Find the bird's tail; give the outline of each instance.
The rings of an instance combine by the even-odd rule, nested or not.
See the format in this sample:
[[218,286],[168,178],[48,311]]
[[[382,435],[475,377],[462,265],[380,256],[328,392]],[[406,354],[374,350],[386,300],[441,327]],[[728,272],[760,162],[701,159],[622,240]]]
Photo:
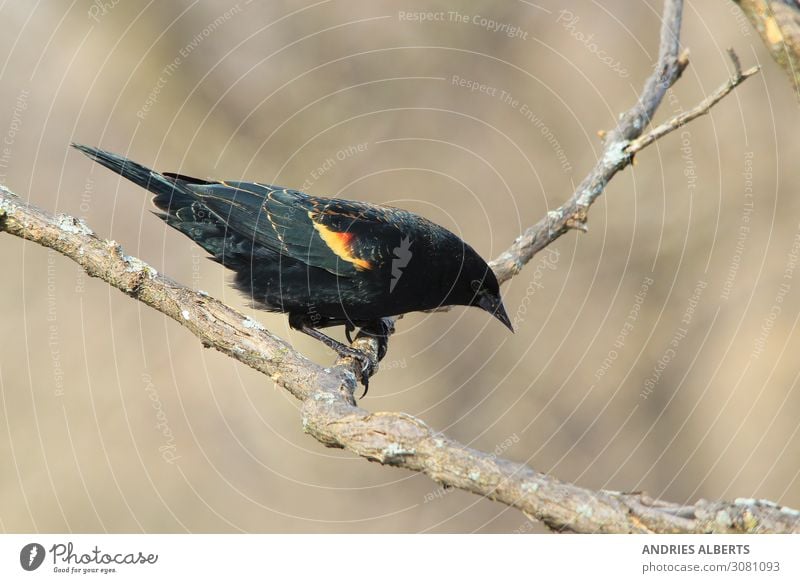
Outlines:
[[92,159],[129,180],[155,194],[153,201],[159,208],[166,209],[178,207],[197,199],[195,195],[173,178],[159,173],[133,161],[113,153],[88,146],[72,143],[71,145]]
[[91,147],[77,144],[71,145],[97,162],[142,187],[154,193],[153,202],[160,211],[154,213],[169,225],[185,234],[209,252],[216,261],[234,269],[245,267],[251,262],[250,256],[253,246],[252,240],[243,238],[228,229],[225,221],[211,211],[196,193],[191,190],[192,186],[212,183],[203,180],[172,173],[160,173],[116,154]]

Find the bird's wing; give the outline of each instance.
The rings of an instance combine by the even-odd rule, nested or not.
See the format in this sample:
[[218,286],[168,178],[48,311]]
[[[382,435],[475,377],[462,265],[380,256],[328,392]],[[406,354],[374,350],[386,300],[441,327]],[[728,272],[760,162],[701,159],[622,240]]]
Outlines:
[[403,243],[402,221],[392,220],[394,214],[405,215],[405,211],[343,200],[313,197],[298,191],[256,183],[238,182],[186,184],[213,213],[232,230],[258,244],[315,267],[321,268],[340,276],[351,277],[360,272],[380,270],[391,262],[394,250]]

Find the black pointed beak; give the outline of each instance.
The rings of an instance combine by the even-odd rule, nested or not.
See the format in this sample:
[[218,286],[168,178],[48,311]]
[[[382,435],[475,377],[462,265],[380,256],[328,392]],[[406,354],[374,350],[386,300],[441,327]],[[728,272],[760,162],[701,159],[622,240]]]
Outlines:
[[486,294],[481,297],[478,303],[480,307],[491,314],[507,327],[513,334],[514,331],[513,326],[509,318],[503,305],[502,300],[498,297]]

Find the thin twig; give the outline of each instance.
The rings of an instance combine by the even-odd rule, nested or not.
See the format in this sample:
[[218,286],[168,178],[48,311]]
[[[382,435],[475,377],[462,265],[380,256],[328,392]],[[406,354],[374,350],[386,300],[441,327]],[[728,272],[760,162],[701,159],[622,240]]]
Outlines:
[[[646,81],[642,93],[634,106],[620,117],[616,128],[606,134],[603,153],[588,176],[583,180],[569,199],[559,207],[549,212],[538,222],[524,231],[509,248],[489,263],[501,284],[518,274],[536,253],[572,229],[585,231],[589,208],[600,195],[614,175],[632,162],[632,156],[624,151],[628,143],[642,134],[667,91],[678,79],[688,65],[688,51],[680,52],[680,31],[683,7],[683,0],[666,0],[663,11],[658,61],[653,72]],[[365,335],[358,335],[353,346],[372,355],[377,355],[378,342]],[[353,366],[348,358],[341,363]]]
[[694,107],[657,126],[638,138],[631,141],[624,151],[629,154],[635,154],[658,139],[699,117],[708,113],[712,107],[746,79],[759,71],[759,67],[755,66],[742,72],[736,53],[730,49],[729,53],[734,64],[735,74],[725,83],[718,88],[710,95]]
[[518,273],[536,253],[573,228],[585,231],[589,207],[598,198],[614,175],[628,166],[633,159],[624,151],[630,141],[640,136],[649,123],[666,92],[678,79],[688,63],[687,53],[680,53],[679,38],[683,4],[680,0],[667,0],[663,11],[659,55],[655,69],[646,82],[639,100],[632,108],[621,116],[616,128],[607,133],[603,152],[590,173],[580,184],[568,201],[552,211],[516,239],[510,248],[490,263],[500,281],[504,282]]

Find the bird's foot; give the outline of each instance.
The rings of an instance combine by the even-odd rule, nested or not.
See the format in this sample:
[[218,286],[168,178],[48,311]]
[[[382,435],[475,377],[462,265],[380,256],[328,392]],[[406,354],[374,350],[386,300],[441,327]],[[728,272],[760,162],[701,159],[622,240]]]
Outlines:
[[[289,322],[291,327],[300,331],[322,342],[342,358],[351,358],[358,363],[355,372],[357,381],[364,385],[365,388],[361,398],[367,395],[370,377],[377,372],[379,360],[385,355],[388,345],[388,336],[391,331],[391,320],[386,319],[373,322],[362,329],[362,333],[368,336],[376,338],[378,343],[376,359],[369,353],[344,344],[326,335],[314,327],[301,316],[290,315]],[[351,342],[350,333],[355,327],[349,323],[346,327],[346,334]]]
[[382,318],[360,328],[362,334],[375,339],[377,343],[377,360],[381,361],[387,353],[388,347],[388,341],[390,334],[394,332],[394,321],[390,318]]
[[368,391],[370,377],[374,375],[378,367],[378,361],[371,357],[368,353],[340,343],[330,347],[337,352],[340,358],[350,358],[356,361],[358,365],[355,372],[357,381],[364,385],[364,391],[360,398],[365,398]]

